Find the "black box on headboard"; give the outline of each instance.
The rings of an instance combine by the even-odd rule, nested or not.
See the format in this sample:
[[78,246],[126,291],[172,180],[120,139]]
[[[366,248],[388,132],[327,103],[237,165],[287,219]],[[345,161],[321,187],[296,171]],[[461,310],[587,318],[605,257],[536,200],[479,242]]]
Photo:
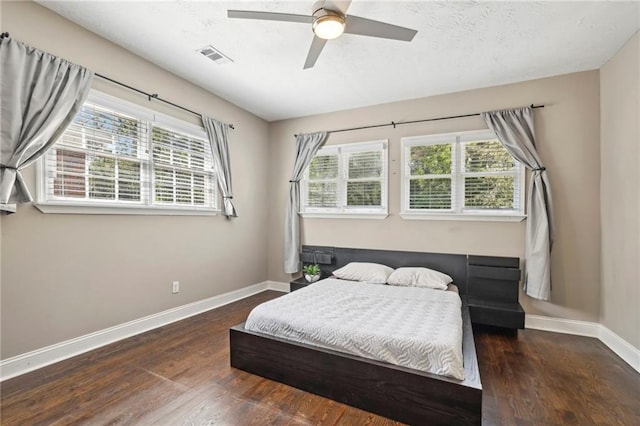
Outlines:
[[321,271],[321,278],[325,278],[332,275],[335,263],[335,257],[333,247],[315,246],[309,246],[303,245],[300,255],[300,259],[303,264],[319,264]]
[[325,247],[303,246],[302,251],[300,254],[300,259],[303,263],[323,265],[331,265],[334,257],[333,249],[329,247]]

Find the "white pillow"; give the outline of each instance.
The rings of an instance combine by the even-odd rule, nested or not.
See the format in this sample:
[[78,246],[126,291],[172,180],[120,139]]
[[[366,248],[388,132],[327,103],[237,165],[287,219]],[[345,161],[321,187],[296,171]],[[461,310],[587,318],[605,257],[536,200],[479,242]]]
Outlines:
[[446,290],[449,283],[453,281],[451,277],[443,273],[430,269],[422,267],[403,267],[395,270],[389,277],[387,281],[388,285],[418,287],[422,287]]
[[343,267],[333,271],[333,275],[340,279],[378,284],[385,284],[388,278],[394,270],[387,266],[375,263],[355,262],[351,262]]

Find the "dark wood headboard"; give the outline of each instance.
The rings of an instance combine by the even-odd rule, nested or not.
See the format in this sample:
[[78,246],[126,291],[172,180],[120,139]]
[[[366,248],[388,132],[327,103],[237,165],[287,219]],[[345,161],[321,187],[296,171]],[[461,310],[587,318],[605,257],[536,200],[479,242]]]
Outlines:
[[460,294],[467,294],[467,255],[385,250],[365,249],[319,246],[306,246],[302,247],[301,258],[303,263],[315,263],[319,264],[322,272],[320,277],[325,278],[331,275],[333,271],[351,262],[368,262],[384,264],[392,268],[407,267],[425,267],[442,272],[452,277],[453,283],[457,285]]

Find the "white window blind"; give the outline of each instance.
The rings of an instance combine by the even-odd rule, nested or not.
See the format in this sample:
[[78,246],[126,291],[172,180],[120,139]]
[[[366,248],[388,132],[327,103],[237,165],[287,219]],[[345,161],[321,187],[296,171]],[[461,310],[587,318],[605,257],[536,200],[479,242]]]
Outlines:
[[72,123],[44,157],[41,178],[40,204],[53,203],[82,206],[104,206],[216,210],[215,176],[210,146],[206,139],[204,130],[171,118],[162,117],[162,124],[157,123],[158,116],[141,107],[93,92],[77,114]]
[[403,139],[404,167],[403,190],[403,211],[411,213],[442,214],[504,214],[521,215],[524,209],[523,200],[523,168],[506,150],[493,134],[484,131],[455,134],[409,138]]
[[305,207],[320,208],[338,208],[339,202],[338,186],[339,184],[339,155],[337,151],[334,153],[321,153],[316,155],[310,164],[306,174],[307,178],[307,186]]
[[209,206],[215,204],[213,199],[214,193],[214,172],[209,143],[203,139],[191,137],[161,126],[152,126],[152,134],[153,156],[152,156],[154,183],[154,201],[160,204],[198,206]]
[[385,141],[326,147],[318,151],[305,172],[301,185],[302,203],[302,213],[386,213],[387,207],[387,154]]
[[383,149],[374,149],[376,150],[346,152],[345,154],[348,167],[346,182],[346,208],[373,207],[382,207],[383,183],[384,166],[383,165]]

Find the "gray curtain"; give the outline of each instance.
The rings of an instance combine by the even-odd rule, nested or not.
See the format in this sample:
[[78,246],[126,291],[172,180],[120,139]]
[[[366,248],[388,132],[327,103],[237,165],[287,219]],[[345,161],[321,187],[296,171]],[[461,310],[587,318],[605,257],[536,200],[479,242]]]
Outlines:
[[304,172],[317,152],[325,142],[328,136],[328,132],[319,132],[310,134],[301,134],[297,136],[296,141],[297,151],[293,171],[290,182],[290,191],[285,218],[284,241],[284,269],[285,273],[295,273],[299,271],[300,262],[299,257],[300,234],[299,215],[300,205],[299,182],[302,177]]
[[31,202],[32,197],[19,171],[28,166],[41,157],[62,134],[84,102],[89,92],[93,73],[84,68],[6,37],[0,41],[0,104],[1,108],[0,133],[0,211],[16,212],[14,203]]
[[528,216],[526,230],[526,248],[525,252],[526,268],[524,287],[526,294],[534,298],[542,300],[549,300],[551,291],[550,254],[553,245],[554,233],[551,196],[547,173],[536,151],[533,118],[533,114],[530,107],[482,113],[482,117],[511,155],[531,171],[527,200],[528,208]]
[[203,115],[202,120],[209,139],[217,172],[218,183],[223,197],[223,205],[222,214],[228,218],[237,217],[237,213],[233,202],[232,183],[228,144],[228,139],[229,125]]

